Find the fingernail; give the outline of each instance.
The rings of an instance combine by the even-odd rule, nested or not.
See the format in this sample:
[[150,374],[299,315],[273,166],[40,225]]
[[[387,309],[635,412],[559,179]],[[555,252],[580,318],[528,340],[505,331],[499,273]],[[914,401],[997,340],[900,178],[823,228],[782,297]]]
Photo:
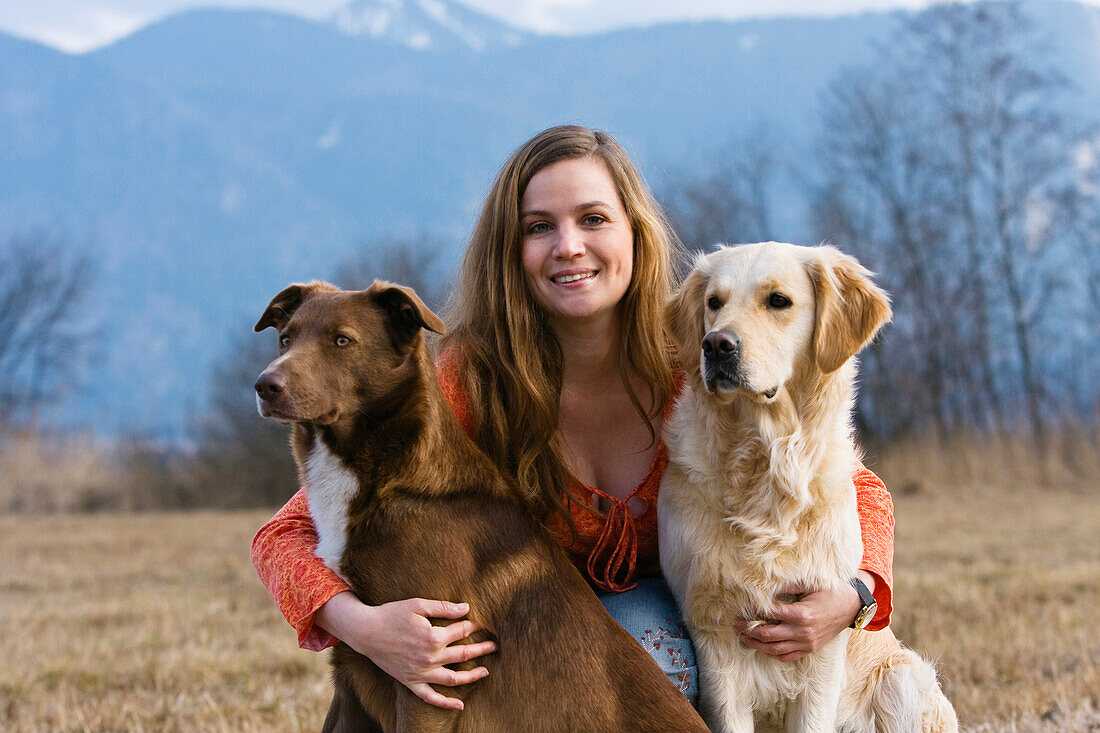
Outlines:
[[469,607],[467,603],[457,603],[456,606],[457,610],[464,612],[468,611]]

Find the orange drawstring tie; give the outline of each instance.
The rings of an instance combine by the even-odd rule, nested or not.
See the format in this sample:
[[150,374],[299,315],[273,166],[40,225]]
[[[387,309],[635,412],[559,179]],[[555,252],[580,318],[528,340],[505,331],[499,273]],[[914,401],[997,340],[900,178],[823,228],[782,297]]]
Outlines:
[[[633,589],[637,583],[627,581],[634,577],[638,553],[638,537],[633,515],[627,506],[626,501],[611,496],[593,487],[589,487],[593,493],[608,502],[609,508],[602,530],[595,545],[589,554],[587,568],[589,575],[598,587],[608,591],[621,592]],[[644,499],[636,497],[641,501],[648,505]]]

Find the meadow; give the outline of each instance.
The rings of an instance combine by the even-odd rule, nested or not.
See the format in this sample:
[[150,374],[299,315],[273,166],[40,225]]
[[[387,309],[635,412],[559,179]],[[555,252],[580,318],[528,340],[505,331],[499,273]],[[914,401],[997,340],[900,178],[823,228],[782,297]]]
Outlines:
[[[247,555],[251,537],[271,510],[92,514],[30,513],[0,515],[0,619],[0,731],[291,731],[320,729],[330,694],[325,655],[300,650],[251,568]],[[900,638],[938,662],[945,690],[957,707],[965,731],[1100,731],[1100,484],[1059,479],[1054,470],[1031,461],[1002,461],[981,475],[962,463],[936,463],[934,446],[890,453],[875,465],[894,491],[896,508],[895,607],[893,626]],[[1095,460],[1095,447],[1083,454]]]

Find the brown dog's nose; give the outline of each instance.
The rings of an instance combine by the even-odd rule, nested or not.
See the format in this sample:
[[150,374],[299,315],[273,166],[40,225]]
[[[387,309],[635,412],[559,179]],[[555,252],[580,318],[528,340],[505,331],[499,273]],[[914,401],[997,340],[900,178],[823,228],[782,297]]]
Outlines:
[[703,340],[702,349],[705,356],[712,359],[723,359],[731,357],[736,357],[741,347],[740,338],[735,334],[726,330],[709,332]]
[[255,390],[260,397],[265,400],[271,400],[276,398],[286,390],[287,382],[285,375],[279,372],[263,372],[255,384]]

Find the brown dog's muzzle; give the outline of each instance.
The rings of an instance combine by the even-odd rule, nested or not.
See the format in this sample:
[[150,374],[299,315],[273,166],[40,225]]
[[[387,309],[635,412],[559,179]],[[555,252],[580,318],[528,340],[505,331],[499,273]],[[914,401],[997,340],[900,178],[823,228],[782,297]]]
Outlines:
[[261,416],[266,418],[271,417],[288,419],[293,415],[294,411],[288,390],[289,379],[285,373],[277,369],[268,369],[261,374],[254,385],[257,397],[257,408]]
[[255,384],[255,389],[259,397],[266,402],[273,401],[285,393],[287,385],[287,380],[285,375],[280,372],[274,372],[264,371]]

